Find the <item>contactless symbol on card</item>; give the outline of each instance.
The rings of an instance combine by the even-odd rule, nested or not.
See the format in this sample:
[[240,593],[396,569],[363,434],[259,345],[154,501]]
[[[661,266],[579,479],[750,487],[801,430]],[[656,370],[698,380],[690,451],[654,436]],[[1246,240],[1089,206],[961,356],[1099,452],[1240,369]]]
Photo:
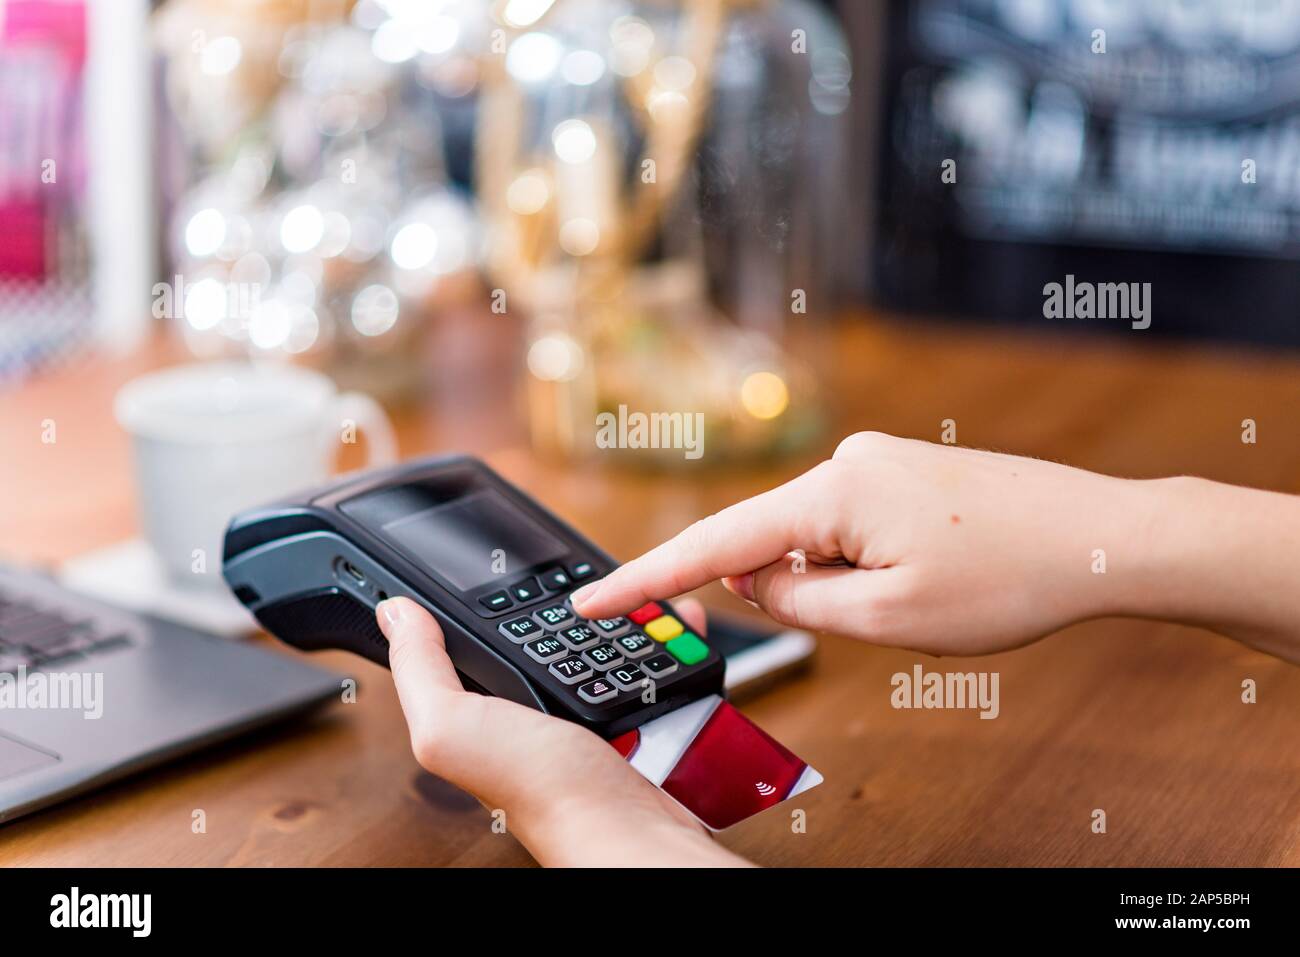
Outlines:
[[722,830],[823,782],[820,774],[753,723],[718,695],[710,695],[614,739],[611,744],[647,779],[664,790],[711,830]]

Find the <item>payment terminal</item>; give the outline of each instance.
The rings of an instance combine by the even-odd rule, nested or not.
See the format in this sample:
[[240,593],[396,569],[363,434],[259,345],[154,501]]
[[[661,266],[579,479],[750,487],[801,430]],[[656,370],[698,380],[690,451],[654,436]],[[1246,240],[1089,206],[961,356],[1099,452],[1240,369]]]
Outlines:
[[581,724],[610,739],[698,699],[723,692],[724,660],[703,638],[691,632],[667,602],[651,602],[626,617],[588,620],[574,613],[569,594],[585,582],[606,575],[618,565],[606,553],[475,458],[454,455],[422,460],[389,469],[357,474],[291,499],[243,512],[231,521],[224,540],[223,573],[231,589],[271,634],[300,649],[343,648],[387,666],[389,648],[375,621],[375,606],[389,596],[407,596],[427,608],[443,626],[448,653],[468,688],[511,700]]

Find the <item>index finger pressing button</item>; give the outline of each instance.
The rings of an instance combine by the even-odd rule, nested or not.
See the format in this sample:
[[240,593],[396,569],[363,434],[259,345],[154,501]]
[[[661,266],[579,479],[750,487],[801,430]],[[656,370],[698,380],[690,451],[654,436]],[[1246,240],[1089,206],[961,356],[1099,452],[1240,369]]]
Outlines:
[[631,625],[627,618],[621,617],[611,618],[593,619],[588,622],[599,634],[606,638],[611,638],[622,634],[630,629]]

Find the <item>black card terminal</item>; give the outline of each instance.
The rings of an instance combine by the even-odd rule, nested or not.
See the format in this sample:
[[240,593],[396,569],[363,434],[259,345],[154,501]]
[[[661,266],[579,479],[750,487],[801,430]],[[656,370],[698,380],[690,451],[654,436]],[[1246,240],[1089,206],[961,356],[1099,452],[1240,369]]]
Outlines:
[[624,618],[589,620],[576,616],[568,596],[584,583],[610,573],[618,564],[584,537],[472,456],[455,456],[422,460],[393,468],[357,474],[294,498],[241,513],[231,521],[225,537],[223,573],[231,589],[271,634],[300,649],[344,648],[387,666],[389,648],[375,621],[375,606],[387,597],[406,595],[430,610],[444,629],[448,653],[468,688],[515,701],[579,723],[610,738],[685,704],[723,689],[724,659],[688,628],[667,602],[650,603]]

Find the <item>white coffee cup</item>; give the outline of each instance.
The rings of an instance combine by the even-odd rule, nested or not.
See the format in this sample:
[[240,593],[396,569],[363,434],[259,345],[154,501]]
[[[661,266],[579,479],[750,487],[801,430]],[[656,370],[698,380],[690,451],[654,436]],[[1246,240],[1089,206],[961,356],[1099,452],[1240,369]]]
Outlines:
[[330,378],[317,372],[278,363],[212,362],[176,366],[138,378],[121,388],[114,403],[117,420],[132,437],[140,513],[145,536],[169,577],[178,584],[219,585],[223,531],[234,513],[318,485],[331,473],[337,451],[361,431],[370,467],[396,461],[396,438],[390,421],[376,401],[362,393],[339,393]]

